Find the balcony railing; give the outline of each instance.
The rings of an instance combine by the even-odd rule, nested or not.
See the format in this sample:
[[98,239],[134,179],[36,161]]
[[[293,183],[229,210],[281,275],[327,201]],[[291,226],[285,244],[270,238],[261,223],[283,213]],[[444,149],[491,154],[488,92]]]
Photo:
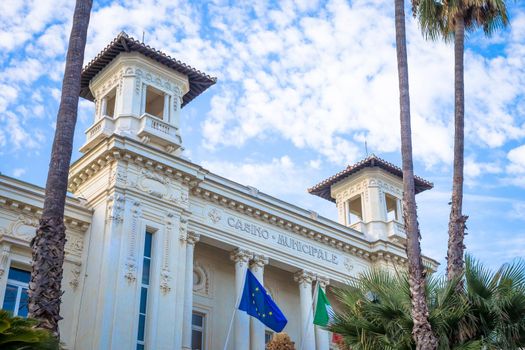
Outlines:
[[388,236],[390,239],[397,240],[405,240],[406,238],[406,234],[405,229],[403,224],[397,221],[393,220],[387,223],[388,231]]
[[169,124],[149,114],[143,114],[140,118],[140,126],[137,135],[144,140],[151,141],[159,144],[169,150],[173,150],[179,148],[181,144],[181,139],[178,133],[177,127]]
[[85,135],[86,133],[86,140],[85,144],[80,148],[81,152],[84,152],[90,149],[102,139],[110,136],[114,131],[114,121],[111,117],[105,116],[93,125],[93,126],[86,130]]

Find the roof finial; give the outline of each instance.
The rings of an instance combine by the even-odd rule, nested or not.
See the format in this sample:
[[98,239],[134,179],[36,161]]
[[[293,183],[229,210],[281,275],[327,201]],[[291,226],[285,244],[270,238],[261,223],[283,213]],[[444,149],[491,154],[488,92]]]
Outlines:
[[364,143],[365,149],[366,157],[368,157],[368,153],[367,142],[366,137]]
[[145,31],[143,31],[142,36],[142,43],[144,44],[145,35]]

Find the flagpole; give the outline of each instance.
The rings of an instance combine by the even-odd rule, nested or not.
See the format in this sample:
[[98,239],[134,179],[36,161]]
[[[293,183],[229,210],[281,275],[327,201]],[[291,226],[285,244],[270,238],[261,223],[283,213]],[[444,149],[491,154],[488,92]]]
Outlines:
[[236,302],[235,302],[231,319],[229,323],[228,332],[226,337],[224,346],[223,350],[226,350],[228,343],[235,316],[235,314],[238,308],[240,300],[242,296],[242,291],[246,282],[246,276],[248,268],[247,268],[244,273],[244,282],[241,287],[237,294]]
[[314,307],[316,304],[318,292],[318,286],[319,282],[320,281],[316,280],[314,293],[313,298],[313,303],[311,308],[310,306],[310,308],[306,324],[304,326],[300,345],[299,350],[303,350],[304,340],[306,338],[309,322],[310,324],[310,319],[312,316]]

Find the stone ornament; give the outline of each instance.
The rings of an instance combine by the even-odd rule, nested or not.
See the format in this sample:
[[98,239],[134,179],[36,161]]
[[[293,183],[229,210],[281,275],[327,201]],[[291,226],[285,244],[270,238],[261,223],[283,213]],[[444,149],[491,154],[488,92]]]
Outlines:
[[207,268],[199,262],[195,262],[193,270],[193,291],[198,294],[204,296],[210,296],[210,273],[208,268]]
[[213,223],[216,224],[222,219],[221,213],[216,209],[214,208],[208,212],[208,216]]
[[162,269],[160,276],[160,288],[161,292],[165,295],[171,291],[171,287],[169,285],[169,280],[171,279],[170,274],[168,269]]
[[79,262],[77,265],[76,263],[71,271],[72,275],[72,278],[69,282],[69,284],[74,291],[76,291],[78,287],[80,282],[81,265]]
[[1,279],[7,270],[9,266],[8,267],[10,252],[11,254],[11,249],[10,245],[3,245],[2,248],[0,255],[0,279]]

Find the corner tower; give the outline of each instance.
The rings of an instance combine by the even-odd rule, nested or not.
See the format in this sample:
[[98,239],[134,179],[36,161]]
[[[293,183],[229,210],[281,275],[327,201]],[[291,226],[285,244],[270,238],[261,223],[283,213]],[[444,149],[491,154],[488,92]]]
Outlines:
[[86,131],[86,141],[79,151],[85,153],[92,149],[102,140],[114,134],[127,137],[174,155],[179,155],[183,151],[179,116],[181,108],[209,87],[215,83],[215,79],[130,37],[126,33],[121,33],[83,69],[81,81],[81,97],[95,103],[95,116],[93,125]]
[[[406,237],[404,228],[402,208],[403,187],[402,176],[402,169],[372,154],[365,159],[348,167],[342,171],[312,187],[307,192],[336,203],[339,223],[363,233],[370,241],[383,240],[390,240],[394,242],[403,242]],[[432,188],[433,184],[415,175],[415,184],[416,194]]]
[[70,166],[68,190],[76,196],[85,198],[84,205],[92,211],[92,223],[84,263],[85,278],[78,316],[75,349],[181,349],[183,319],[188,318],[184,310],[186,252],[192,244],[192,234],[187,230],[191,212],[189,195],[191,189],[204,179],[206,170],[181,157],[183,146],[180,131],[179,113],[184,106],[215,83],[215,79],[126,35],[121,33],[82,70],[80,96],[95,103],[94,123],[86,132],[86,141],[81,148],[82,156]]

